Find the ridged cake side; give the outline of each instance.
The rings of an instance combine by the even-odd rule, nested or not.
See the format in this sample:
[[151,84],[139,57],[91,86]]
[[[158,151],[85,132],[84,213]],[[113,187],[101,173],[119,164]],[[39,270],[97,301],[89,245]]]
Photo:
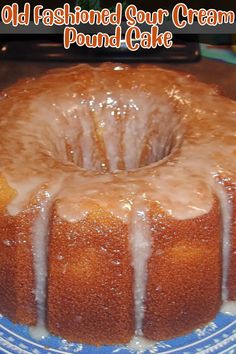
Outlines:
[[217,89],[203,84],[188,76],[148,66],[129,67],[125,65],[105,64],[96,68],[85,65],[54,71],[38,79],[26,80],[6,90],[0,100],[0,122],[2,134],[0,146],[0,311],[14,321],[35,326],[31,333],[46,333],[45,328],[68,339],[97,345],[128,342],[134,334],[152,339],[163,339],[183,334],[211,320],[220,308],[221,302],[236,298],[236,281],[234,276],[236,268],[236,192],[235,187],[236,175],[235,156],[236,103],[218,94]]

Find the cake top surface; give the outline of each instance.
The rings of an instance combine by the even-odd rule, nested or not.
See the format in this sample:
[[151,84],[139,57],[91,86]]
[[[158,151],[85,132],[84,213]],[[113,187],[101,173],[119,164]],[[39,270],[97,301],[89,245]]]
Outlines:
[[0,147],[1,174],[16,194],[7,207],[8,213],[15,215],[25,208],[33,198],[48,198],[54,196],[58,212],[61,217],[74,222],[84,218],[90,210],[100,208],[126,221],[136,199],[143,203],[156,204],[161,212],[180,219],[196,217],[209,211],[214,198],[216,178],[235,181],[236,169],[235,159],[236,153],[236,103],[220,95],[217,88],[205,84],[188,75],[165,70],[149,65],[131,66],[107,63],[96,67],[83,64],[71,68],[54,70],[40,78],[23,80],[3,92],[0,101],[0,120],[2,135]]

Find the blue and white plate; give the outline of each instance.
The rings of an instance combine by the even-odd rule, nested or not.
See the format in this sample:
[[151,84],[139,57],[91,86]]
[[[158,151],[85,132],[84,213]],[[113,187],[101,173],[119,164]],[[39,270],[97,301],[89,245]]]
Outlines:
[[[146,353],[185,354],[236,354],[236,316],[225,315],[220,313],[215,320],[205,327],[197,330],[186,336],[167,341],[158,342],[155,346],[146,351]],[[14,324],[4,317],[0,316],[0,353],[29,354],[66,354],[70,353],[93,354],[119,353],[117,354],[139,353],[134,349],[123,346],[113,346],[95,347],[86,345],[71,343],[56,337],[50,336],[45,339],[40,341],[36,341],[29,335],[27,327]]]

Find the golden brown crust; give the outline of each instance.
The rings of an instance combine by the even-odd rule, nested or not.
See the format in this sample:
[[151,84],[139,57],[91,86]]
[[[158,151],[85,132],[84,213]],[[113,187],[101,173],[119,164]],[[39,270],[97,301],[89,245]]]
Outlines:
[[131,257],[129,253],[128,232],[127,225],[101,210],[91,210],[86,220],[72,224],[62,220],[57,216],[54,208],[51,230],[49,249],[48,305],[48,325],[51,332],[71,340],[79,341],[91,344],[105,344],[124,343],[130,340],[134,332],[134,308],[132,287],[133,281],[133,270],[131,266]]
[[[51,332],[62,336],[70,340],[80,341],[96,345],[129,342],[134,332],[133,293],[132,289],[133,275],[129,251],[127,226],[108,215],[101,214],[98,209],[89,215],[87,219],[73,225],[59,219],[55,212],[52,219],[49,249],[48,325]],[[152,255],[149,261],[146,312],[144,323],[144,335],[152,339],[164,339],[183,334],[192,329],[206,323],[215,316],[220,306],[221,278],[221,253],[219,205],[216,201],[210,213],[194,220],[176,221],[164,216],[152,225]],[[31,243],[29,230],[32,226],[34,215],[30,212],[16,217],[0,217],[1,236],[2,235],[0,252],[1,256],[0,295],[1,312],[16,322],[33,325],[36,321],[36,310],[33,293],[34,286],[32,264]],[[160,218],[160,211],[153,207],[152,221],[156,219],[157,213]],[[10,247],[6,242],[8,234],[11,241]]]
[[35,298],[34,291],[35,285],[34,280],[31,231],[35,217],[36,211],[27,210],[16,216],[6,216],[3,211],[0,216],[0,313],[8,317],[14,322],[19,322],[23,324],[31,325],[35,324],[37,319]]
[[[128,233],[127,226],[108,215],[97,210],[91,212],[86,219],[73,225],[60,219],[54,213],[49,250],[50,265],[49,270],[48,316],[49,329],[54,333],[61,335],[66,338],[91,344],[105,344],[128,342],[134,333],[133,291],[132,286],[134,282],[132,269],[130,265],[131,259],[128,243]],[[221,304],[221,256],[220,217],[219,204],[216,199],[210,214],[191,220],[175,220],[164,215],[160,219],[161,211],[154,205],[152,209],[152,254],[148,263],[148,278],[146,308],[144,323],[144,335],[151,339],[165,339],[181,335],[210,321],[217,313]],[[106,313],[106,304],[109,309]]]
[[[96,172],[86,181],[75,178],[72,190],[68,197],[68,206],[75,195],[74,204],[84,207],[80,198],[85,196],[86,216],[73,222],[69,221],[71,215],[64,219],[58,211],[57,202],[53,205],[49,228],[47,307],[47,324],[50,331],[67,339],[96,345],[128,342],[135,333],[134,275],[130,245],[129,222],[118,215],[109,213],[109,204],[116,211],[120,195],[127,193],[128,177],[132,199],[130,205],[135,201],[135,194],[147,193],[147,185],[160,183],[158,193],[154,195],[152,201],[160,197],[162,187],[158,174],[165,179],[165,165],[169,164],[168,179],[172,181],[173,190],[179,192],[175,186],[180,187],[181,192],[191,195],[191,178],[201,181],[193,187],[196,199],[191,210],[200,210],[198,217],[190,218],[185,209],[189,204],[183,201],[182,210],[170,193],[166,210],[183,211],[173,217],[168,215],[154,202],[150,210],[152,251],[148,264],[148,274],[143,331],[145,336],[151,339],[164,339],[183,334],[206,323],[215,316],[221,304],[222,261],[222,219],[219,200],[214,197],[211,207],[212,191],[208,184],[198,171],[198,163],[205,153],[204,148],[196,152],[197,161],[191,165],[192,156],[185,158],[191,160],[188,165],[180,165],[173,179],[170,166],[186,156],[181,156],[183,150],[179,149],[157,167],[132,171],[120,180],[121,189],[117,180],[121,178],[118,174],[108,182],[95,179]],[[35,287],[32,248],[32,229],[38,215],[39,205],[31,205],[16,216],[8,216],[5,207],[16,193],[7,184],[5,179],[0,176],[0,312],[16,322],[35,325],[37,319],[35,297]],[[224,98],[219,96],[216,89],[200,84],[195,84],[184,75],[172,72],[160,75],[154,67],[159,89],[165,88],[163,95],[172,97],[171,104],[181,113],[191,118],[185,122],[187,147],[184,151],[188,154],[188,148],[204,144],[208,150],[217,140],[229,149],[222,152],[217,148],[212,150],[212,155],[217,154],[215,163],[230,171],[232,161],[224,161],[232,143],[231,120],[224,119],[228,135],[221,134],[221,130],[215,128],[208,116],[218,114],[218,127],[224,110],[232,111],[234,105]],[[1,102],[1,114],[13,107],[10,117],[14,128],[15,120],[19,100],[22,117],[29,102],[43,93],[50,98],[47,108],[53,105],[58,93],[51,90],[55,86],[60,92],[60,100],[64,95],[64,84],[68,85],[72,96],[74,88],[70,88],[70,82],[79,82],[79,94],[94,84],[94,72],[87,66],[63,70],[65,81],[61,79],[61,71],[57,70],[36,81],[23,81],[6,91],[7,98]],[[30,165],[29,170],[22,168],[22,180],[27,179],[29,172],[40,172],[55,182],[61,172],[82,174],[81,169],[66,162],[75,162],[71,145],[66,141],[65,151],[68,160],[62,162],[59,155],[47,155],[45,151],[38,150],[37,161]],[[106,84],[108,88],[111,80],[115,88],[119,84],[130,91],[139,82],[139,90],[147,74],[147,66],[140,66],[138,80],[135,70],[129,68],[131,75],[111,73],[111,63],[102,66],[106,76],[103,83],[98,82],[97,92]],[[227,186],[233,206],[232,243],[228,284],[230,299],[236,299],[236,192],[232,177]],[[110,162],[106,155],[103,133],[96,127],[96,117],[93,118],[92,136],[96,144],[95,154],[107,167]],[[86,194],[89,182],[98,196],[105,199],[106,187],[96,190],[96,182],[108,186],[109,202],[102,210],[102,205],[90,204]],[[155,92],[156,82],[150,73],[142,93]],[[147,140],[146,148],[141,152],[140,164],[145,167],[150,147]],[[209,106],[206,99],[202,103],[202,90],[209,92]],[[82,144],[80,140],[78,166],[82,166]],[[13,144],[12,151],[19,147],[24,153],[24,144],[19,140],[19,146]],[[121,158],[116,166],[125,168],[125,161]],[[11,160],[17,177],[19,172],[15,161]],[[189,188],[184,189],[187,182],[181,176],[189,176]],[[188,169],[189,174],[183,174],[176,179],[176,174]],[[121,136],[124,137],[123,120],[120,121]],[[223,106],[214,107],[218,99],[222,100]],[[122,156],[126,154],[122,143],[119,147]],[[158,132],[156,126],[146,140]],[[25,160],[30,157],[31,151],[26,150]],[[132,189],[136,177],[138,188]],[[61,193],[62,205],[67,198]],[[195,203],[202,197],[199,209]],[[147,179],[155,172],[156,179]],[[49,142],[50,132],[48,128],[49,134],[45,140]],[[79,189],[81,180],[85,185]],[[5,144],[9,139],[4,134]],[[47,173],[54,169],[55,174]],[[211,206],[209,213],[206,204]],[[68,186],[63,184],[65,192]],[[95,196],[95,202],[101,198]],[[198,137],[203,138],[199,144]],[[207,131],[209,135],[201,135]],[[168,188],[170,184],[162,184]],[[200,115],[198,107],[202,109]],[[203,164],[204,169],[209,166]]]
[[148,277],[147,288],[146,309],[144,321],[144,335],[148,338],[161,340],[175,337],[186,333],[190,328],[194,329],[203,325],[210,321],[215,316],[219,309],[221,304],[221,266],[222,262],[221,245],[221,228],[219,204],[216,199],[211,210],[208,214],[189,220],[175,220],[164,215],[161,217],[153,209],[152,220],[156,220],[152,228],[152,254],[148,262]]

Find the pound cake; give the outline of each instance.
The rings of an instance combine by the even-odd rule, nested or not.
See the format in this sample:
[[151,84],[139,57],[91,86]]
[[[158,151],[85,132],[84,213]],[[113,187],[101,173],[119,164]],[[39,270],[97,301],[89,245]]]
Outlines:
[[215,317],[223,302],[236,299],[236,113],[236,103],[220,94],[217,88],[197,81],[194,77],[148,65],[133,66],[106,63],[95,67],[83,64],[63,69],[56,69],[39,78],[22,80],[3,92],[0,99],[0,122],[1,128],[0,161],[0,313],[15,322],[31,326],[32,333],[39,335],[49,332],[69,340],[98,345],[105,344],[128,343],[134,335],[154,340],[162,340],[182,335],[207,323]]

